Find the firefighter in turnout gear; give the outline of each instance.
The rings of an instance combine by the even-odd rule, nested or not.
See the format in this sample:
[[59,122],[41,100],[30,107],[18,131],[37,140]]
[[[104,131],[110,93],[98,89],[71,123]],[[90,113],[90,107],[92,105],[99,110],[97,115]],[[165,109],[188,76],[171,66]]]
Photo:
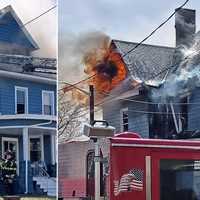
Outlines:
[[6,194],[11,195],[13,192],[13,185],[16,175],[16,164],[13,152],[9,150],[5,153],[5,158],[1,163],[1,169],[2,179],[5,189]]

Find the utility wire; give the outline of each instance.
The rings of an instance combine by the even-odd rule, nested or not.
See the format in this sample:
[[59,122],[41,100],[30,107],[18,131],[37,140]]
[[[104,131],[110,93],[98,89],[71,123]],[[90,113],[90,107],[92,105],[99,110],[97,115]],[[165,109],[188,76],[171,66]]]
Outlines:
[[[148,39],[159,29],[171,19],[176,13],[178,11],[183,7],[190,1],[188,0],[187,0],[178,8],[162,23],[155,29],[145,38],[140,42],[133,48],[129,50],[129,51],[122,55],[122,59],[123,58],[127,55],[133,51],[146,41]],[[91,76],[78,82],[74,84],[70,84],[70,86],[68,86],[67,90],[73,88],[73,86],[75,86],[92,78],[96,76],[96,74],[95,74]],[[157,103],[142,101],[131,100],[129,99],[123,98],[118,100],[130,101],[139,103],[152,104],[160,104],[162,103]],[[155,78],[164,72],[173,67],[174,66],[169,66],[171,67],[166,68],[160,72],[154,75],[154,76],[147,80],[148,81]],[[119,95],[117,96],[112,96],[112,99],[105,100],[100,103],[99,103],[94,106],[99,106],[104,104],[107,103],[109,102],[107,101],[113,101],[114,98],[119,97]],[[133,113],[133,111],[136,112],[151,113],[151,114],[155,113],[156,114],[169,114],[171,113],[155,112],[149,112],[137,110],[132,110]],[[174,104],[180,105],[189,104],[199,104],[197,103],[171,103]],[[185,114],[183,113],[173,113],[176,114]],[[111,96],[110,94],[109,96]]]
[[93,78],[98,74],[94,74],[90,76],[77,82],[73,84],[67,83],[69,86],[64,87],[62,90],[69,90],[73,89],[73,87],[78,85]]
[[[176,13],[177,12],[186,5],[189,1],[190,0],[187,0],[178,8],[165,20],[145,38],[134,47],[121,56],[123,58],[133,51],[146,41],[148,39],[159,29],[171,19]],[[169,69],[173,68],[175,66],[171,66],[167,68],[166,68],[153,76],[149,80],[156,78],[158,76]],[[91,76],[76,83],[71,85],[71,86],[68,87],[73,87],[73,85],[77,85],[90,79],[94,77],[95,76],[97,75],[95,74]]]
[[[200,103],[178,102],[166,103],[168,102],[163,103],[165,102],[152,102],[148,101],[136,100],[128,98],[125,98],[121,97],[120,99],[120,95],[124,93],[121,93],[117,95],[112,95],[108,93],[104,92],[97,92],[100,94],[108,96],[106,97],[111,97],[111,99],[108,99],[102,100],[104,101],[101,101],[106,103],[107,100],[108,100],[108,101],[112,99],[114,101],[127,101],[137,103],[152,105],[163,105],[161,104],[170,105],[170,104],[177,105],[200,105]],[[87,95],[88,95],[90,94],[86,91],[77,86],[73,86],[73,85],[66,82],[63,83],[68,84],[75,89],[76,89],[82,92]],[[63,89],[59,89],[61,90],[65,90],[65,88]],[[101,103],[98,104],[94,106],[97,106]]]
[[177,12],[186,5],[189,1],[190,0],[187,0],[178,8],[163,22],[155,29],[145,38],[134,47],[128,51],[124,54],[122,55],[122,59],[123,58],[127,55],[133,51],[142,44],[148,39],[158,30],[170,20],[176,13]]
[[21,26],[22,27],[24,27],[36,20],[42,16],[46,14],[57,7],[57,5],[54,5],[54,6],[50,8],[36,17],[28,21]]
[[129,101],[132,102],[144,104],[155,105],[163,105],[161,104],[170,105],[170,104],[177,105],[200,105],[200,103],[192,103],[176,102],[168,103],[160,102],[154,103],[156,102],[145,101],[137,100],[126,98],[120,98],[120,96],[118,96],[122,94],[114,95],[113,95],[103,92],[98,92],[100,93],[109,97],[110,97],[115,100]]
[[129,110],[128,108],[128,113],[129,111],[132,112],[140,113],[149,114],[162,114],[171,115],[169,114],[174,115],[172,114],[179,115],[184,115],[188,114],[186,115],[193,114],[195,113],[189,113],[191,112],[185,113],[180,113],[182,112],[175,113],[177,112],[171,113],[173,112],[167,112],[153,111],[148,111],[134,110]]

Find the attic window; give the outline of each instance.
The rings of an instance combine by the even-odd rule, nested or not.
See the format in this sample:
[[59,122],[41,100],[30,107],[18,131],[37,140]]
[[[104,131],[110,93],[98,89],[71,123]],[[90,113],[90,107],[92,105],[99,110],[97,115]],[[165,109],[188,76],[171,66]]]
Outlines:
[[121,109],[120,113],[121,127],[121,131],[123,132],[128,131],[129,127],[128,120],[128,108],[125,108]]

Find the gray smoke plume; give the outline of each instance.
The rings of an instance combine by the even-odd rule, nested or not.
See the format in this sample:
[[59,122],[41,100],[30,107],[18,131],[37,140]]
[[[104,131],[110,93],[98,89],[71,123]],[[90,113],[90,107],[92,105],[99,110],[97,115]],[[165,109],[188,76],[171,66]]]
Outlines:
[[59,37],[59,50],[58,48],[59,55],[58,53],[59,59],[59,70],[58,68],[59,76],[59,81],[75,82],[80,80],[84,78],[86,75],[84,72],[84,67],[83,60],[84,56],[88,53],[93,52],[95,53],[95,56],[101,55],[102,51],[105,47],[104,45],[109,46],[110,42],[110,38],[105,34],[101,32],[97,31],[93,32],[89,32],[78,34],[79,35],[71,34],[61,35],[61,37]]
[[172,66],[172,69],[166,79],[164,83],[160,88],[152,90],[151,98],[155,101],[160,101],[164,103],[168,101],[170,99],[176,98],[193,90],[197,87],[200,87],[200,33],[198,33],[195,38],[193,43],[190,48],[184,47],[183,46],[179,48],[180,54],[181,59],[179,63],[175,63],[178,65],[176,66]]

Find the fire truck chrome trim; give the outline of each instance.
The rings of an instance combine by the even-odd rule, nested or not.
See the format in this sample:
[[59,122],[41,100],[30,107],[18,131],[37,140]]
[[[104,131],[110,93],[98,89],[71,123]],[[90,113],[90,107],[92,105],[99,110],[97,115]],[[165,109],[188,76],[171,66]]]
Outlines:
[[146,200],[151,200],[151,156],[145,156],[145,160],[146,174]]
[[170,149],[168,148],[172,149],[170,148],[174,149],[172,148],[185,149],[189,149],[200,150],[200,146],[179,146],[173,145],[175,146],[171,145],[157,145],[141,144],[124,144],[116,143],[111,145],[114,147],[152,147],[159,148],[163,148]]

